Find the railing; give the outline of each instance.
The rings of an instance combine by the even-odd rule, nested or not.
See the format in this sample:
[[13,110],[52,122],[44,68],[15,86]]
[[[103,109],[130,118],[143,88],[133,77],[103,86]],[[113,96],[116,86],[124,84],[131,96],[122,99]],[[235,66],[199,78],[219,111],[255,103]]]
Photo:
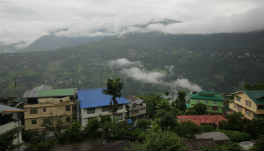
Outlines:
[[10,122],[6,124],[2,125],[0,125],[0,135],[1,135],[16,128],[18,127],[18,123],[13,121],[14,122]]

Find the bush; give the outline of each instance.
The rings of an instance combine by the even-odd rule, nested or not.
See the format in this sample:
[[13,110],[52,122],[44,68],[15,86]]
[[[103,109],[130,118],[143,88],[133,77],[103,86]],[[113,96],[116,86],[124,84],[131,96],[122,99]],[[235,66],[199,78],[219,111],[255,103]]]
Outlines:
[[264,147],[264,135],[260,136],[257,140],[255,145],[254,146],[253,150],[256,151],[263,151]]
[[200,125],[200,128],[202,132],[209,132],[217,130],[216,129],[214,126],[210,125]]
[[55,144],[55,140],[49,140],[51,141],[45,141],[34,144],[36,143],[33,144],[29,144],[26,148],[25,151],[48,151],[52,149]]
[[138,121],[137,119],[137,123],[136,127],[141,129],[145,129],[149,128],[150,124],[151,126],[151,121],[146,119],[139,119]]
[[161,132],[153,132],[149,134],[146,135],[146,138],[143,145],[143,150],[146,151],[185,151],[186,149],[182,141],[178,135],[172,132],[163,132],[159,131]]
[[193,138],[195,134],[197,134],[201,132],[201,128],[192,122],[183,122],[179,124],[177,125],[179,126],[175,127],[174,131],[180,136],[182,137]]
[[90,119],[87,125],[84,130],[85,137],[86,136],[89,138],[99,138],[101,135],[100,131],[99,133],[98,130],[100,127],[100,122],[96,119],[92,119],[91,121]]
[[16,130],[13,130],[11,131],[1,135],[0,138],[0,150],[2,151],[9,150],[13,148],[14,148],[13,141],[14,138],[16,133]]
[[226,130],[221,131],[226,134],[230,139],[231,141],[235,142],[239,142],[246,141],[250,140],[250,135],[244,132],[236,131]]
[[242,150],[240,146],[238,144],[234,143],[229,143],[227,144],[218,145],[211,147],[201,147],[201,150],[204,151],[240,151]]

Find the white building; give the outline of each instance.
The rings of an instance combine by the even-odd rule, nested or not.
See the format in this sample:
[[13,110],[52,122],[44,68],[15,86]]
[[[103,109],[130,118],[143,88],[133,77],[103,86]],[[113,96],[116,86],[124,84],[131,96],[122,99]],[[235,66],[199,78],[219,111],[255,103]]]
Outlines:
[[21,109],[16,108],[4,105],[0,105],[0,136],[12,131],[13,130],[15,130],[15,137],[13,141],[13,144],[16,145],[21,144],[23,143],[22,138],[22,127],[20,117],[20,115],[22,115],[24,111]]
[[130,96],[128,97],[129,103],[129,118],[135,119],[137,118],[144,117],[146,114],[147,113],[146,108],[146,103],[143,102],[145,101],[135,96]]
[[[79,119],[83,128],[85,127],[90,119],[98,118],[104,116],[108,116],[112,117],[112,114],[110,106],[111,101],[112,97],[103,93],[103,88],[99,88],[97,89],[83,90],[79,90],[77,94],[80,107],[79,117],[81,117]],[[127,114],[126,105],[127,104],[129,103],[127,99],[120,97],[122,98],[117,98],[118,103],[119,105],[115,117],[116,118],[120,120],[124,120]]]

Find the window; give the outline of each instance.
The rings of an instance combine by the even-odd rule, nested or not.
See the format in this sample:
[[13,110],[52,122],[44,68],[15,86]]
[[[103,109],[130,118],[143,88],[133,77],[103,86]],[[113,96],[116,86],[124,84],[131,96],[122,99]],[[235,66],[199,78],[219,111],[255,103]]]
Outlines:
[[213,106],[213,110],[216,111],[218,111],[218,107],[217,106]]
[[91,114],[95,113],[95,108],[87,108],[89,109],[85,109],[87,110],[87,114]]
[[46,112],[46,108],[44,106],[43,111],[44,112]]
[[48,119],[44,119],[43,122],[43,124],[49,124],[50,122],[50,120]]
[[114,117],[118,120],[122,120],[123,118],[123,114],[119,114]]
[[264,109],[264,105],[258,105],[258,109],[264,110],[262,109]]
[[108,107],[103,107],[103,112],[106,112],[111,111],[111,108],[107,106]]
[[241,101],[241,97],[240,96],[236,96],[236,99],[239,103]]
[[71,111],[71,106],[70,105],[66,105],[65,108],[66,111]]
[[248,100],[246,100],[246,105],[250,107],[251,107],[251,102]]
[[37,124],[37,120],[31,120],[32,125],[33,124]]
[[123,105],[119,105],[118,108],[118,110],[122,110],[123,109]]
[[250,111],[246,110],[246,115],[248,116],[252,115],[250,113]]
[[67,117],[66,120],[66,122],[71,122],[71,118],[69,117]]
[[30,112],[30,114],[37,114],[38,112],[38,110],[36,109],[31,109]]

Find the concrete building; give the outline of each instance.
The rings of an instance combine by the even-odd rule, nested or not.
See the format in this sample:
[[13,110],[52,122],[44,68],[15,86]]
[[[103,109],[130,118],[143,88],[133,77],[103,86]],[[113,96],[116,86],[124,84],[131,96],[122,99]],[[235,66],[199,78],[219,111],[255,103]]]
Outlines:
[[13,144],[16,145],[21,144],[23,143],[22,138],[22,128],[21,121],[20,119],[23,114],[23,110],[21,109],[16,108],[4,105],[0,105],[0,133],[0,137],[2,137],[1,135],[3,135],[14,130],[15,132],[15,137],[13,141]]
[[[110,104],[111,102],[112,97],[103,93],[103,88],[99,88],[97,89],[83,90],[79,90],[77,94],[78,95],[78,99],[80,106],[80,118],[81,124],[83,128],[87,126],[89,119],[99,118],[102,116],[107,116],[112,117],[112,112]],[[122,98],[117,98],[118,104],[119,104],[118,109],[114,118],[118,119],[119,120],[124,120],[126,116],[127,111],[126,108],[126,104],[128,104],[129,103],[127,99],[120,97]]]
[[58,123],[56,122],[61,122],[66,126],[70,124],[72,120],[76,115],[73,113],[76,113],[76,109],[75,105],[76,101],[76,94],[77,90],[75,89],[55,89],[51,90],[45,90],[39,91],[37,95],[33,98],[27,98],[26,104],[24,106],[24,122],[25,130],[39,130],[45,128],[44,124],[51,122],[54,124]]
[[223,113],[224,105],[224,98],[219,94],[212,92],[207,91],[203,91],[195,93],[194,93],[189,96],[189,99],[186,105],[188,109],[192,107],[199,103],[205,104],[207,107],[207,111],[211,113],[218,113],[222,114]]
[[250,90],[252,91],[240,91],[233,93],[233,96],[229,104],[229,108],[231,112],[239,112],[246,118],[250,120],[251,120],[256,117],[264,117],[264,90],[258,91],[254,91]]
[[129,96],[128,98],[129,102],[128,106],[129,110],[129,118],[135,119],[140,118],[145,116],[147,112],[146,109],[146,103],[143,102],[145,101],[135,96]]

